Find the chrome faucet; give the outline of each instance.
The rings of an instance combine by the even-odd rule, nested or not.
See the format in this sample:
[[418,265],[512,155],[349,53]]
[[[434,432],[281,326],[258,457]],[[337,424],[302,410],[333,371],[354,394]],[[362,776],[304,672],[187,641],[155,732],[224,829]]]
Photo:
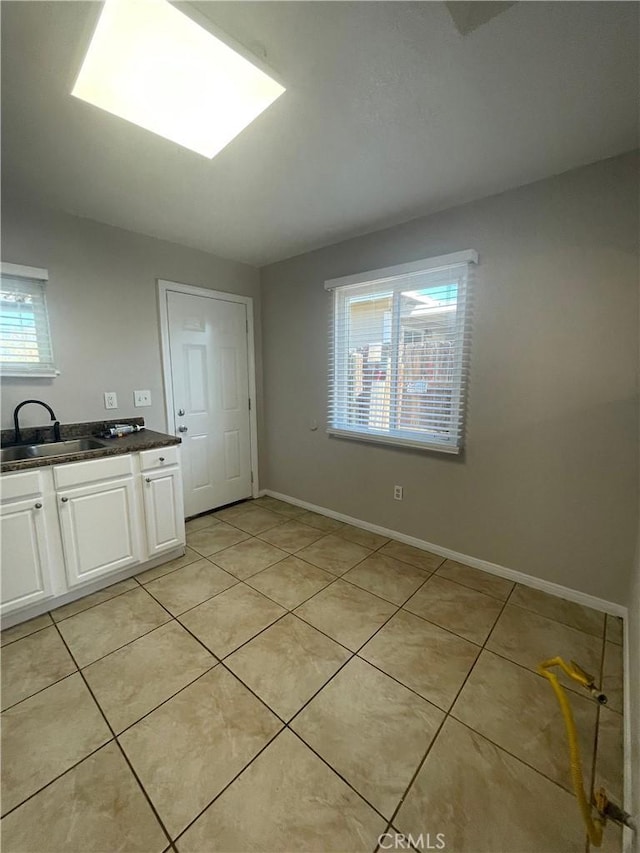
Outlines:
[[54,441],[61,441],[60,430],[60,424],[56,417],[55,413],[49,405],[39,400],[29,399],[20,403],[14,410],[13,416],[15,432],[14,443],[18,444],[22,442],[19,423],[19,411],[26,405],[30,403],[38,404],[44,407],[49,412],[53,426]]

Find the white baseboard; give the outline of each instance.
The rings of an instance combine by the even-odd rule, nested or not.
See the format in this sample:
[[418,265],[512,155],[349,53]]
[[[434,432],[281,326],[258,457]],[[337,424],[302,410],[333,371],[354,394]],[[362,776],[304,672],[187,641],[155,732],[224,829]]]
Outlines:
[[269,489],[262,489],[260,495],[266,495],[304,508],[317,513],[396,540],[487,572],[517,583],[534,588],[579,604],[613,615],[623,617],[626,621],[627,610],[625,606],[543,579],[533,576],[414,537],[331,510]]

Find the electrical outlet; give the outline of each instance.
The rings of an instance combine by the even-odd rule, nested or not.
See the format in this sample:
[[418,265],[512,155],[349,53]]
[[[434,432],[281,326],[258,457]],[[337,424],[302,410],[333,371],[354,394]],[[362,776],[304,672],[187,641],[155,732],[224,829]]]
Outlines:
[[403,500],[403,487],[400,485],[395,485],[394,487],[394,491],[393,496],[395,500],[399,500],[399,501]]
[[149,390],[134,390],[134,407],[146,407],[151,406],[151,395]]
[[116,392],[104,392],[104,403],[105,409],[114,409],[118,408],[118,405]]

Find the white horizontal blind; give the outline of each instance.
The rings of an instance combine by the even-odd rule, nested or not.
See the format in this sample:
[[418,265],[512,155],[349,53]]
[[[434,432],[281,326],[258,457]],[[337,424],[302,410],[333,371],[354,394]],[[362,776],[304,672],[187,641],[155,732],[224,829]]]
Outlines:
[[[3,375],[26,376],[55,376],[56,372],[54,363],[45,294],[46,278],[46,271],[39,271],[43,277],[39,278],[8,272],[4,268],[0,274],[0,370]],[[26,268],[31,274],[37,271]],[[21,268],[12,266],[12,270]]]
[[455,453],[460,451],[463,441],[466,385],[469,365],[471,262],[460,263],[457,254],[456,262],[423,269],[400,267],[401,273],[374,279],[341,286],[338,279],[326,284],[333,289],[334,310],[332,319],[329,376],[329,433],[378,442],[415,446]]

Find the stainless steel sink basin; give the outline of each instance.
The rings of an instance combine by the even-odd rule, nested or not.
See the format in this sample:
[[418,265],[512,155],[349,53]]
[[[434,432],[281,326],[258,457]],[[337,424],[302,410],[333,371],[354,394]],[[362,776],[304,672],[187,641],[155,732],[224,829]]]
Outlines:
[[63,456],[96,449],[105,448],[105,443],[91,437],[57,442],[7,447],[0,449],[0,462],[8,462],[47,457]]

